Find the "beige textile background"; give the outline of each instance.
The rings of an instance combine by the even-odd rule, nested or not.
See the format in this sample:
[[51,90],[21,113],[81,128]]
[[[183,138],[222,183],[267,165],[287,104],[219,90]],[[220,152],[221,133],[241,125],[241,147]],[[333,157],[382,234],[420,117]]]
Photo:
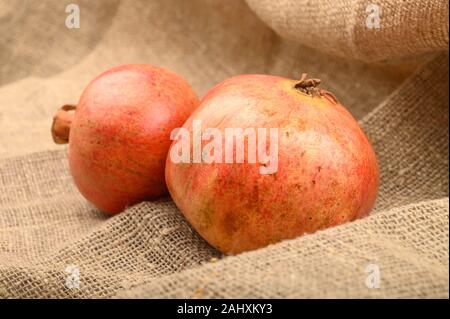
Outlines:
[[[344,297],[448,297],[448,1],[377,1],[382,10],[380,30],[368,29],[365,25],[367,2],[358,0],[320,1],[286,0],[269,1],[169,0],[36,1],[0,0],[0,297],[139,297]],[[380,163],[382,180],[377,207],[368,218],[232,257],[224,257],[204,242],[185,221],[169,198],[137,205],[114,217],[107,217],[84,200],[73,185],[68,171],[64,147],[52,145],[49,128],[54,109],[65,103],[75,103],[89,80],[107,68],[123,63],[150,63],[165,66],[184,76],[201,96],[213,85],[230,76],[243,73],[268,73],[294,78],[305,72],[324,81],[323,86],[333,92],[359,120],[374,146]],[[81,29],[65,28],[65,6],[70,3],[80,4]],[[380,289],[367,289],[365,266],[377,263],[381,274]],[[80,271],[80,288],[70,289],[65,285],[74,266]]]

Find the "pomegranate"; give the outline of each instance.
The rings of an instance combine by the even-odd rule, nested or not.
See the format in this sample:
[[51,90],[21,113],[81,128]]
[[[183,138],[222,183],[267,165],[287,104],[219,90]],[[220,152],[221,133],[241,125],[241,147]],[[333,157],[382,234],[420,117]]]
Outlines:
[[118,213],[128,206],[147,199],[151,200],[167,193],[164,177],[165,160],[171,142],[170,133],[173,128],[181,126],[198,105],[198,99],[188,83],[181,77],[165,69],[150,65],[124,65],[110,69],[93,80],[83,92],[76,106],[64,106],[55,116],[52,131],[55,142],[60,143],[69,142],[68,155],[70,170],[76,185],[85,198],[105,212],[112,214]]
[[[227,254],[234,254],[263,247],[269,244],[354,220],[368,214],[375,203],[379,181],[379,173],[375,154],[368,140],[356,121],[331,93],[319,88],[320,80],[303,78],[298,81],[269,75],[242,75],[225,80],[209,91],[182,128],[172,136],[174,140],[167,159],[165,172],[168,189],[177,206],[200,235],[213,246]],[[236,134],[227,140],[227,132],[231,128],[233,133],[244,132],[244,139]],[[258,146],[256,162],[254,145]],[[267,161],[271,154],[274,163]],[[185,155],[180,156],[184,146]]]

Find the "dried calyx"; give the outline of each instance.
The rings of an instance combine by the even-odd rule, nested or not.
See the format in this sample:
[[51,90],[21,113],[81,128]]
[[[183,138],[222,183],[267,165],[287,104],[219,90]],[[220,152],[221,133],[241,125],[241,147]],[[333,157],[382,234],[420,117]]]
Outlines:
[[300,79],[294,86],[297,90],[303,93],[315,97],[313,96],[318,96],[327,98],[336,104],[338,101],[334,95],[330,92],[323,89],[320,89],[319,86],[322,82],[322,80],[315,78],[307,78],[307,74],[303,73]]
[[64,144],[68,143],[69,139],[70,127],[72,123],[74,115],[76,109],[76,105],[64,105],[58,110],[53,118],[53,122],[52,125],[51,130],[53,141],[57,144]]

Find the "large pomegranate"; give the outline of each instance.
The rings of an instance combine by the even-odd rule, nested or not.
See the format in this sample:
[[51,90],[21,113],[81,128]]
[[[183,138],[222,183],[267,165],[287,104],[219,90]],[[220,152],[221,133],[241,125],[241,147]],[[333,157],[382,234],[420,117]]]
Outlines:
[[[379,180],[376,157],[365,135],[355,120],[332,94],[319,88],[320,80],[303,78],[299,81],[264,75],[242,75],[226,80],[209,91],[181,130],[177,131],[166,164],[166,182],[171,195],[179,209],[202,237],[215,247],[225,253],[232,254],[255,249],[273,243],[357,219],[368,214],[375,202]],[[244,129],[245,144],[233,135],[231,157],[227,149],[227,130]],[[257,158],[250,151],[252,127],[259,147]],[[187,144],[188,155],[182,160],[183,143]],[[268,159],[271,152],[272,164]]]
[[165,69],[149,65],[125,65],[110,69],[93,80],[83,92],[73,116],[73,107],[65,106],[58,112],[53,125],[53,135],[56,142],[60,143],[69,140],[69,150],[68,154],[71,173],[80,192],[91,202],[100,209],[111,214],[118,213],[126,207],[147,199],[153,199],[167,193],[164,178],[165,159],[171,142],[170,133],[173,128],[181,126],[199,103],[195,93],[183,78]]

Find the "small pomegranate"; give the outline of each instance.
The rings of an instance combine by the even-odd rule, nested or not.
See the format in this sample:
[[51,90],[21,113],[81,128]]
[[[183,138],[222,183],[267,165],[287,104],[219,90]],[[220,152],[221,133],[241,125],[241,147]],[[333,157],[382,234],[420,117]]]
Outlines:
[[69,150],[68,154],[70,170],[76,185],[82,194],[99,209],[111,214],[118,213],[126,207],[147,199],[151,200],[167,193],[164,177],[165,160],[171,142],[170,133],[173,128],[181,126],[198,105],[198,99],[188,83],[181,77],[165,69],[150,65],[124,65],[110,69],[93,80],[83,92],[76,106],[67,105],[61,108],[55,116],[52,128],[53,139],[57,143],[69,142]]
[[[177,206],[201,236],[213,246],[227,254],[234,254],[263,247],[269,244],[354,220],[368,214],[373,206],[377,195],[379,175],[376,157],[368,140],[356,121],[331,93],[319,88],[320,80],[303,78],[298,81],[268,75],[241,75],[224,81],[209,91],[183,127],[184,133],[179,130],[169,152],[165,172],[168,189]],[[227,131],[242,134],[227,135]]]

